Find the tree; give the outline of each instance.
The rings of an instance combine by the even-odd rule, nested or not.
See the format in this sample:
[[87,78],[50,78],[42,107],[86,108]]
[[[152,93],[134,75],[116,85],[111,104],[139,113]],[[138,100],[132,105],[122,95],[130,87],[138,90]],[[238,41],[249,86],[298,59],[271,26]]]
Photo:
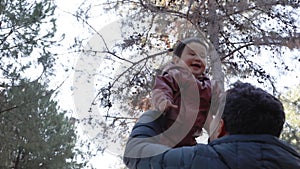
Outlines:
[[36,69],[36,76],[30,77],[36,79],[44,77],[52,74],[52,69],[55,59],[55,53],[50,52],[50,48],[59,44],[54,38],[56,30],[56,20],[54,17],[54,12],[56,7],[53,1],[45,0],[34,1],[24,0],[2,0],[0,3],[0,49],[1,53],[0,68],[0,72],[3,80],[1,86],[5,88],[6,87],[13,86],[21,78],[26,76],[30,70]]
[[296,85],[298,86],[295,86],[287,92],[281,95],[280,98],[283,102],[286,114],[286,121],[285,125],[284,130],[281,137],[285,140],[291,144],[300,152],[300,93],[300,85]]
[[[149,0],[143,1],[126,1],[110,0],[102,4],[90,4],[86,1],[81,5],[76,17],[81,20],[101,39],[105,42],[105,40],[89,22],[89,13],[92,7],[101,5],[108,10],[115,10],[128,18],[123,19],[122,37],[123,42],[118,43],[113,46],[105,46],[100,50],[95,50],[91,47],[83,52],[90,52],[91,55],[98,52],[105,58],[115,63],[128,64],[127,69],[115,77],[111,77],[110,85],[107,84],[104,88],[99,89],[98,98],[99,102],[105,107],[111,107],[113,97],[109,97],[107,93],[116,94],[119,100],[131,100],[132,106],[138,108],[141,100],[147,100],[151,86],[153,77],[159,72],[159,66],[151,67],[154,64],[165,63],[167,59],[161,60],[165,55],[152,55],[149,53],[154,53],[158,51],[164,51],[172,47],[176,40],[191,35],[205,36],[209,39],[213,47],[217,52],[217,58],[210,58],[214,62],[209,72],[214,76],[220,76],[221,80],[223,75],[218,75],[221,69],[225,72],[227,81],[229,81],[233,78],[242,78],[256,77],[257,81],[271,87],[275,95],[277,91],[276,77],[272,74],[274,73],[267,70],[260,60],[272,60],[273,65],[269,65],[277,70],[279,74],[293,69],[293,67],[284,61],[292,59],[299,63],[299,58],[285,56],[284,53],[289,50],[298,49],[300,44],[297,21],[299,4],[294,1],[279,0],[265,1],[252,0],[250,1],[237,1],[235,0],[227,1],[154,1]],[[216,68],[214,68],[216,60],[223,63]],[[266,50],[271,52],[264,56]],[[135,91],[139,91],[131,95],[131,91]],[[128,51],[133,52],[128,55]],[[132,63],[130,60],[136,60]],[[168,52],[161,52],[165,54]]]
[[81,162],[76,162],[74,158],[84,154],[75,147],[77,139],[74,120],[73,118],[67,118],[66,114],[71,111],[63,111],[59,108],[58,103],[52,100],[60,86],[56,87],[45,85],[49,83],[49,79],[53,78],[57,56],[54,47],[60,46],[61,41],[64,36],[58,38],[55,14],[56,6],[55,1],[49,0],[0,0],[0,49],[1,53],[0,66],[0,126],[1,130],[0,135],[1,140],[0,147],[0,162],[1,168],[82,168],[86,163],[85,159],[80,159]]
[[26,168],[82,168],[84,163],[81,164],[74,161],[76,154],[80,154],[80,152],[74,149],[77,138],[75,130],[75,123],[72,119],[65,117],[65,112],[57,112],[57,103],[51,99],[52,91],[47,91],[45,86],[36,81],[32,82],[28,82],[28,80],[21,80],[19,85],[12,87],[7,90],[2,90],[1,95],[0,126],[1,130],[0,141],[1,139],[0,148],[1,149],[0,160],[1,168],[13,168],[17,169]]
[[[209,72],[213,77],[224,78],[219,73],[223,71],[226,75],[225,85],[233,79],[247,79],[253,77],[259,82],[271,88],[274,94],[278,94],[277,89],[278,84],[274,72],[268,71],[274,67],[277,76],[292,70],[294,66],[285,61],[292,60],[297,63],[300,61],[298,56],[284,55],[288,51],[295,51],[299,53],[300,44],[298,19],[299,15],[299,5],[298,1],[275,0],[264,1],[258,0],[250,0],[246,1],[232,0],[221,1],[211,0],[195,1],[163,0],[159,1],[153,0],[137,0],[129,1],[109,0],[100,4],[90,3],[86,0],[81,5],[75,16],[86,25],[103,44],[101,48],[90,42],[82,51],[85,55],[98,56],[107,61],[105,65],[106,71],[101,70],[93,73],[98,74],[102,79],[96,85],[97,92],[95,98],[90,105],[92,111],[95,106],[107,108],[109,112],[105,113],[106,121],[111,125],[112,133],[116,133],[114,129],[118,126],[123,129],[121,134],[128,134],[126,124],[133,122],[142,112],[150,108],[149,99],[153,82],[153,77],[161,71],[161,66],[165,64],[169,58],[168,51],[178,39],[190,36],[204,36],[210,40],[212,48],[216,50],[216,54],[212,56]],[[89,19],[93,7],[100,6],[123,16],[121,33],[122,37],[117,43],[109,46],[103,34],[97,30]],[[269,60],[266,67],[260,60]],[[103,82],[106,77],[107,83]],[[215,63],[223,63],[218,65]]]

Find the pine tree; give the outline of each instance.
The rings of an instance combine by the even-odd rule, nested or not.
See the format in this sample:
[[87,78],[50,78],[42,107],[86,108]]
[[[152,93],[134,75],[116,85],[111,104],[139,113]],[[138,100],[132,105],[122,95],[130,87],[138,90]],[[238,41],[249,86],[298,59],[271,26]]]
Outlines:
[[58,109],[57,103],[51,99],[52,92],[46,90],[45,86],[36,81],[32,82],[28,82],[27,80],[21,80],[20,85],[1,91],[0,128],[1,133],[0,138],[1,141],[0,146],[1,151],[0,156],[0,160],[1,168],[51,168],[55,169],[60,168],[79,168],[84,164],[77,164],[74,160],[76,153],[81,153],[74,149],[77,138],[73,121],[65,116],[65,112],[59,112]]

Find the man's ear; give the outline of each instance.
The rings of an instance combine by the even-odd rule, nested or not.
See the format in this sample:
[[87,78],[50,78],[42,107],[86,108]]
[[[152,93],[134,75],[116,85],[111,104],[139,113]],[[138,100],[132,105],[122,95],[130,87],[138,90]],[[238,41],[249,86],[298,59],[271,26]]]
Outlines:
[[223,119],[221,119],[219,123],[218,132],[219,133],[217,137],[219,138],[224,136],[228,134],[227,133],[225,129],[225,124]]
[[215,130],[214,130],[210,136],[209,141],[212,141],[221,137],[228,134],[226,133],[228,132],[226,132],[224,123],[223,119],[220,119]]

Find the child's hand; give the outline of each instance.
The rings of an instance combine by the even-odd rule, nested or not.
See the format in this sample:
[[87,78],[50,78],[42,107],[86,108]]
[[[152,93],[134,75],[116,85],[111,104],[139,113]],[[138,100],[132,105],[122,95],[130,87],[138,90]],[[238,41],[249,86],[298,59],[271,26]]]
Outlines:
[[178,109],[178,105],[176,105],[172,104],[170,100],[166,100],[162,102],[159,104],[159,111],[162,112],[166,112],[164,111],[171,109],[169,108],[173,108]]

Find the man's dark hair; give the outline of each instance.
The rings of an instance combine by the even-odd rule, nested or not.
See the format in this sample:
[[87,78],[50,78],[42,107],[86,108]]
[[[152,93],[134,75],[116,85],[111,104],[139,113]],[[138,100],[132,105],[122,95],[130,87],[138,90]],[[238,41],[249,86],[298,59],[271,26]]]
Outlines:
[[257,88],[248,83],[237,82],[233,84],[233,88],[229,89],[226,94],[226,101],[224,111],[222,117],[225,123],[225,130],[231,134],[269,134],[274,136],[279,137],[282,130],[285,119],[285,115],[283,107],[281,102],[273,96],[265,91],[259,88]]

